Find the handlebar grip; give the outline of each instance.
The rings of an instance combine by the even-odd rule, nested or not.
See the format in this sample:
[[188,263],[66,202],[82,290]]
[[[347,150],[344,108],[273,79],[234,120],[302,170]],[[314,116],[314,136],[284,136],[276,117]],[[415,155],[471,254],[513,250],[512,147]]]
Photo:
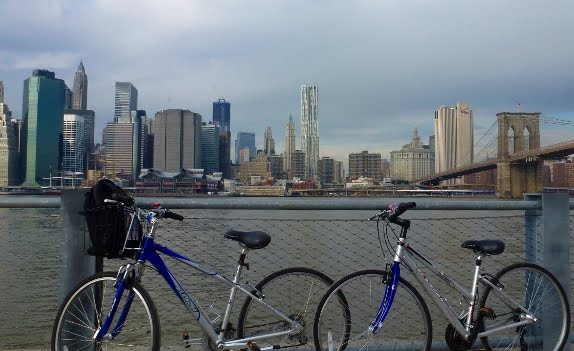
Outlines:
[[164,218],[169,218],[180,221],[183,221],[184,217],[183,216],[176,213],[170,211],[166,211],[164,214]]
[[414,202],[408,202],[404,203],[400,203],[397,207],[393,214],[389,217],[389,221],[393,222],[395,220],[402,214],[406,211],[408,210],[416,207],[416,203]]
[[135,202],[134,198],[129,196],[127,196],[120,194],[116,193],[112,193],[111,198],[122,203],[126,206],[132,206]]

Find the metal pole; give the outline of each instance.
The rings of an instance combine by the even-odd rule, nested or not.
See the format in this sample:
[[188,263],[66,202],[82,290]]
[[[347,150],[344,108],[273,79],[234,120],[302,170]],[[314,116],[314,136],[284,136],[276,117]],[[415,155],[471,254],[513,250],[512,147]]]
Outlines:
[[96,258],[86,255],[86,250],[89,246],[89,235],[84,229],[84,217],[77,212],[83,209],[84,195],[85,189],[63,189],[61,197],[60,211],[62,234],[62,239],[60,247],[59,270],[59,285],[58,300],[60,304],[67,294],[83,279],[95,273],[96,273]]
[[[567,296],[571,297],[570,286],[570,251],[569,214],[569,195],[565,193],[544,193],[540,194],[526,194],[524,200],[541,202],[541,209],[525,210],[525,261],[541,265],[554,274],[565,290]],[[543,327],[542,333],[543,339],[556,340],[556,334],[560,329],[560,321],[554,316],[548,316],[542,315]],[[570,350],[570,343],[566,343],[564,350]],[[543,303],[554,303],[551,301]],[[542,306],[539,310],[543,310]]]

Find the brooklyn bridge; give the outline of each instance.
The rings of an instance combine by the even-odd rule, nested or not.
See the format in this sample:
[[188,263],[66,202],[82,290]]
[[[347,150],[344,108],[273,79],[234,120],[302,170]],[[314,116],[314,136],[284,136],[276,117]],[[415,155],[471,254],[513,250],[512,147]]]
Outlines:
[[[492,169],[496,169],[496,193],[499,198],[522,198],[524,193],[539,192],[543,191],[542,172],[542,166],[545,160],[561,160],[574,153],[574,140],[567,141],[541,147],[540,140],[540,123],[544,120],[539,113],[511,112],[503,112],[497,114],[498,129],[496,158],[488,158],[482,161],[476,162],[424,177],[413,182],[425,185],[436,185],[442,181]],[[551,118],[545,121],[556,124],[572,123]]]

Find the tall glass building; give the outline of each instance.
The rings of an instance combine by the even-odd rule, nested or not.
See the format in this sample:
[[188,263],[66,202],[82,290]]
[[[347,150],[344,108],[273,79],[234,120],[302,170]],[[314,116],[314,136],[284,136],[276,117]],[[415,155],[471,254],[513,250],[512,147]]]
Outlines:
[[221,131],[230,132],[230,103],[225,101],[225,99],[221,98],[217,102],[213,102],[213,124],[219,126]]
[[129,123],[131,119],[131,111],[137,110],[138,92],[136,88],[129,82],[115,82],[115,97],[114,120],[115,123]]
[[64,110],[66,85],[63,80],[55,78],[54,72],[43,70],[34,70],[32,76],[24,81],[23,102],[22,112],[23,116],[23,147],[22,168],[25,173],[23,185],[29,186],[48,185],[51,172],[61,168],[60,146],[62,138],[63,114]]
[[214,172],[219,172],[219,142],[220,132],[219,127],[211,123],[207,124],[205,122],[202,124],[201,145],[201,153],[202,167],[204,170],[205,174],[211,174]]
[[301,123],[302,127],[301,140],[301,148],[306,156],[306,177],[312,177],[317,175],[317,164],[319,160],[319,145],[318,122],[318,87],[303,85],[301,88]]
[[230,178],[231,172],[231,161],[230,156],[231,145],[230,112],[230,103],[225,101],[223,98],[213,103],[213,124],[219,126],[220,130],[219,163],[219,171],[223,173],[223,178]]
[[85,144],[83,139],[85,134],[84,129],[84,117],[71,113],[66,113],[64,116],[63,133],[62,154],[62,169],[64,180],[61,184],[68,186],[80,186],[84,176],[85,156],[86,158]]
[[240,155],[241,155],[241,151],[247,148],[249,151],[249,160],[253,160],[255,158],[256,154],[255,137],[255,133],[245,132],[237,132],[237,138],[235,142],[235,147],[236,163],[237,165],[241,164],[241,160]]

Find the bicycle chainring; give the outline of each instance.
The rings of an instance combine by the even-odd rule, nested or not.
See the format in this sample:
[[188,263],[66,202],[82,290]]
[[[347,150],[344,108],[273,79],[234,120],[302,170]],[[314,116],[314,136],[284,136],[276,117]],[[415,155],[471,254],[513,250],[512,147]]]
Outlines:
[[449,323],[446,329],[445,334],[445,339],[448,346],[450,350],[455,351],[466,351],[471,347],[474,340],[470,341],[465,340],[463,336],[457,331],[451,323]]

